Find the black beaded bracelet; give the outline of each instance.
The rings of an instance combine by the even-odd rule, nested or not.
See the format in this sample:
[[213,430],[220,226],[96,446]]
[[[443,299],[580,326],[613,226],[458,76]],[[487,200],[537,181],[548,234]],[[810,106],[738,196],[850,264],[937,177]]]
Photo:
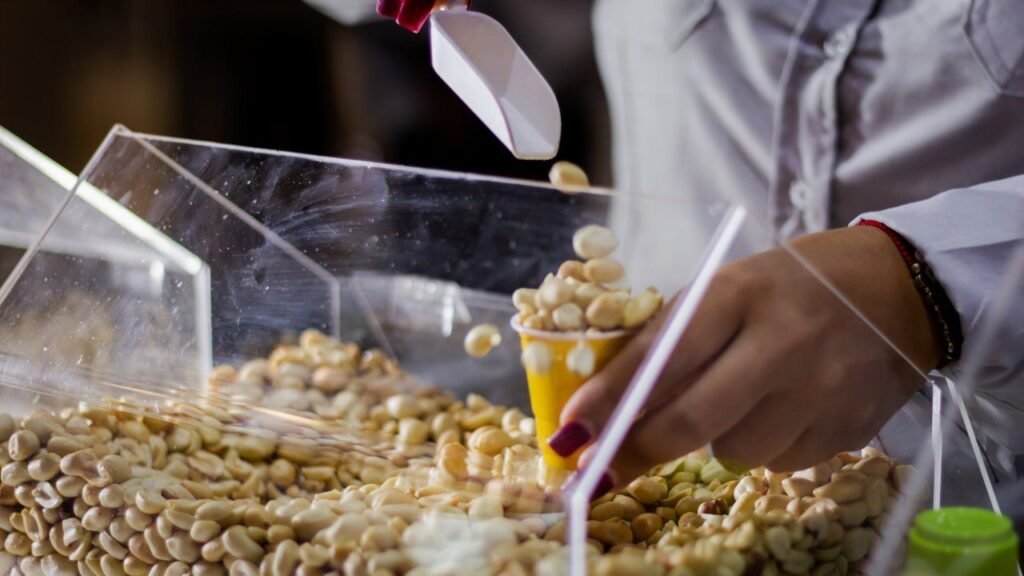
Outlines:
[[941,339],[943,343],[942,360],[937,368],[941,368],[958,360],[962,354],[963,336],[959,315],[941,284],[916,248],[903,236],[881,223],[873,220],[863,220],[857,225],[874,227],[886,233],[894,243],[907,265],[916,288],[920,294],[928,311],[939,330]]

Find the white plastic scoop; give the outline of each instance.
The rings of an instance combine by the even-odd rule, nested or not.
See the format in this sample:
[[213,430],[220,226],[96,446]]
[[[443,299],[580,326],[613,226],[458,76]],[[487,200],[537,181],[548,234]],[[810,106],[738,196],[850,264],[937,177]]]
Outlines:
[[560,110],[553,91],[541,74],[501,24],[489,16],[468,10],[462,2],[456,1],[432,14],[430,31],[433,66],[436,72],[517,158],[539,160],[552,159],[558,151],[561,132]]

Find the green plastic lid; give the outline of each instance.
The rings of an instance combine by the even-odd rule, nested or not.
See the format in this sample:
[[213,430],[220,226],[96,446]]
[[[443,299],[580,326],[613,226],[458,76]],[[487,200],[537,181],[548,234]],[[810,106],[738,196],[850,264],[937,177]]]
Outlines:
[[960,507],[924,511],[917,516],[910,535],[908,570],[914,574],[945,574],[953,576],[973,576],[977,575],[1008,576],[1016,574],[1017,558],[1017,538],[1010,519],[985,509]]

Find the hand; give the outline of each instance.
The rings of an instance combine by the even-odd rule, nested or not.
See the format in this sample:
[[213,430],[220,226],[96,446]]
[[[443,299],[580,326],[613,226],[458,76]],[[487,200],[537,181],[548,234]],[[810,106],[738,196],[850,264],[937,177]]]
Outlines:
[[438,2],[434,0],[377,0],[377,10],[380,15],[397,21],[400,25],[414,32],[419,32],[430,16]]
[[414,32],[418,32],[426,22],[433,10],[436,0],[377,0],[377,10],[380,15],[395,20],[402,26]]
[[[650,468],[710,443],[716,455],[779,471],[799,469],[826,460],[837,452],[862,448],[924,380],[916,370],[927,372],[940,362],[940,344],[928,314],[899,253],[885,233],[874,228],[854,227],[805,236],[790,245],[912,360],[914,368],[789,253],[779,248],[727,265],[718,272],[615,459],[602,490],[624,484]],[[643,329],[607,367],[587,382],[570,400],[561,415],[562,428],[549,442],[556,451],[571,453],[601,431],[657,333],[660,321]],[[588,451],[583,451],[581,466],[588,460]]]

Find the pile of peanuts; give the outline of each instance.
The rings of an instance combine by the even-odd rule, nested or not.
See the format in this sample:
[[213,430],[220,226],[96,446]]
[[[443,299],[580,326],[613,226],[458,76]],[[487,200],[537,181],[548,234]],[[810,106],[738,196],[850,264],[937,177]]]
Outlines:
[[[647,323],[663,305],[664,296],[653,286],[634,296],[630,287],[611,285],[624,277],[624,266],[609,255],[620,245],[612,230],[598,225],[588,225],[578,229],[573,238],[574,251],[582,260],[563,261],[556,274],[548,274],[539,288],[520,288],[513,293],[512,300],[518,312],[513,320],[516,325],[533,330],[578,334],[581,342],[566,356],[566,363],[570,370],[582,377],[590,377],[595,367],[594,351],[585,343],[586,336],[622,334],[623,330],[635,330]],[[468,331],[463,344],[468,355],[482,358],[502,342],[500,330],[492,324],[480,324]],[[552,361],[550,349],[543,342],[535,342],[523,348],[522,361],[527,370],[540,374],[548,372]]]
[[582,260],[570,260],[561,264],[556,274],[549,274],[538,289],[522,288],[513,292],[513,303],[518,311],[516,322],[527,328],[540,330],[565,332],[608,331],[638,328],[647,322],[662,306],[664,296],[653,287],[633,296],[629,287],[611,286],[623,278],[624,269],[621,263],[609,256],[620,245],[615,234],[607,228],[597,225],[588,225],[579,229],[573,236],[573,246],[576,253]]
[[[207,394],[174,400],[98,398],[58,411],[38,410],[19,418],[0,414],[0,573],[26,575],[126,575],[362,576],[478,574],[553,576],[567,574],[566,526],[556,487],[543,484],[543,465],[535,444],[533,420],[516,409],[498,406],[475,394],[462,402],[437,389],[418,385],[385,355],[307,330],[295,345],[280,346],[267,358],[213,370]],[[845,574],[858,572],[908,468],[867,448],[861,455],[842,454],[823,464],[789,475],[757,469],[740,478],[703,453],[695,453],[650,471],[619,492],[593,502],[588,526],[591,573],[683,576],[707,574]]]

